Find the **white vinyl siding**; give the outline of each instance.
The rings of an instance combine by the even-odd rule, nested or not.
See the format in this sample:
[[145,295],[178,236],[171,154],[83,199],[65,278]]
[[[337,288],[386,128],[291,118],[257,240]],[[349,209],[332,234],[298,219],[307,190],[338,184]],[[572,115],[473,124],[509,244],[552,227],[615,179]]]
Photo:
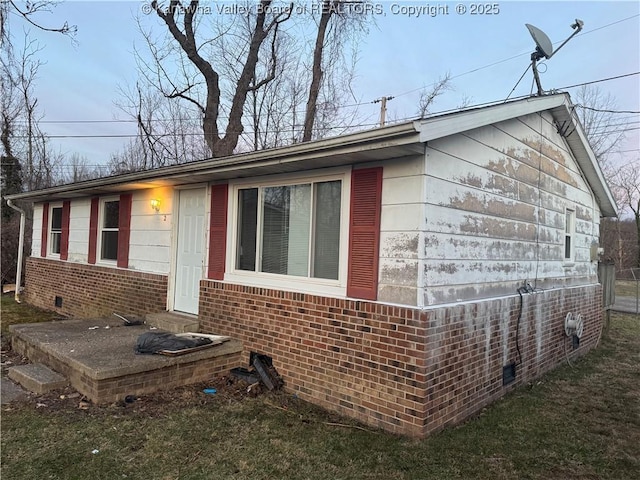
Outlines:
[[[593,283],[596,279],[596,264],[590,261],[590,245],[598,239],[600,213],[592,194],[563,138],[559,135],[550,114],[542,113],[506,121],[429,142],[427,146],[426,167],[427,178],[426,207],[425,257],[421,282],[424,289],[424,305],[462,301],[515,292],[515,286],[526,280],[542,288]],[[565,259],[567,209],[571,210],[570,257]]]

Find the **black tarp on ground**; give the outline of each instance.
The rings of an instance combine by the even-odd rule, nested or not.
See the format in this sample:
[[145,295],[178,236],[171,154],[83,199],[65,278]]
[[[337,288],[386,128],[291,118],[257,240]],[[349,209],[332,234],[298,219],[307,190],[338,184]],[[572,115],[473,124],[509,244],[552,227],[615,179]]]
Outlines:
[[162,332],[146,332],[138,337],[135,349],[136,354],[154,354],[163,351],[177,351],[201,346],[213,343],[211,339],[202,337],[181,337],[170,333]]

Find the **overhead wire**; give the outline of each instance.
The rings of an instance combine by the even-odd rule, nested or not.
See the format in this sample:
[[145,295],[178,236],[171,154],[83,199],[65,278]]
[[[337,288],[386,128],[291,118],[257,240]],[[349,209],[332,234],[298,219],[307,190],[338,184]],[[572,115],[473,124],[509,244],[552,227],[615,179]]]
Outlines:
[[[523,56],[530,55],[531,51],[526,51],[498,61],[478,67],[462,73],[451,76],[450,79],[454,79],[488,68],[498,65]],[[576,36],[583,36],[612,26],[632,19],[640,16],[640,14],[636,14],[613,22],[590,30],[582,32]],[[421,86],[396,95],[395,97],[403,96],[418,91],[423,90],[426,86]],[[433,82],[427,86],[433,86],[439,82]],[[555,44],[561,43],[561,41],[553,43]]]
[[[106,134],[46,135],[47,138],[56,139],[88,139],[93,138],[97,139],[138,138],[139,134]],[[38,123],[47,124],[94,124],[117,123],[137,123],[138,119],[125,119],[95,120],[42,120]],[[561,87],[555,90],[564,90],[628,77],[640,74],[639,71]],[[530,53],[524,52],[501,60],[484,65],[450,77],[451,80],[515,59]],[[617,110],[599,109],[578,104],[575,107],[606,113],[627,114],[638,114],[640,111],[630,110]],[[340,129],[353,129],[371,127],[378,125],[377,121],[373,123],[363,123],[337,127],[324,127],[325,131]],[[640,14],[636,14],[579,34],[581,36],[609,27],[640,16]],[[594,133],[594,135],[602,135],[626,132],[640,129],[636,127]],[[529,65],[503,103],[506,102],[522,80],[531,66]],[[425,88],[424,86],[409,90],[393,96],[398,97],[410,94]],[[340,108],[347,108],[366,105],[376,102],[362,102],[340,106]],[[387,123],[395,123],[416,117],[408,117],[403,119],[391,120]],[[201,136],[201,132],[179,134],[187,136]],[[497,102],[488,102],[475,105],[470,108],[491,104]],[[191,118],[185,118],[178,121],[195,121],[201,119]],[[150,119],[155,122],[166,121],[173,121],[170,119]],[[275,133],[275,130],[268,130],[261,133]],[[243,131],[243,135],[254,133],[249,131]],[[13,137],[25,139],[29,136],[18,136]],[[437,85],[436,81],[431,85]]]
[[[139,134],[116,134],[94,135],[88,134],[86,135],[47,135],[47,138],[135,138]],[[622,75],[614,76],[558,88],[557,90],[563,90],[575,87],[614,80],[640,74],[640,71]],[[337,127],[323,127],[322,130],[332,130],[340,128],[353,128],[372,127],[378,125],[378,122],[363,123]],[[505,101],[503,100],[479,103],[468,107],[469,108],[476,108]],[[640,113],[640,111],[624,110],[616,110],[607,113],[633,114]],[[460,109],[452,109],[433,113],[432,115],[441,114],[459,110]],[[412,116],[397,120],[390,120],[389,123],[407,120],[417,118]],[[188,133],[187,136],[200,135],[202,133]],[[275,133],[277,130],[269,130],[262,133]],[[57,123],[71,123],[71,121],[62,121],[58,120]],[[13,138],[27,138],[27,136],[16,136]],[[82,123],[86,121],[77,120],[73,123]],[[243,133],[253,133],[253,132],[245,130]],[[527,95],[514,98],[523,98],[529,95]],[[102,122],[93,120],[92,122]]]
[[601,109],[587,106],[580,104],[574,104],[574,107],[580,108],[596,112],[607,113],[631,114],[640,114],[640,110],[633,111],[631,110],[623,110]]
[[[42,120],[38,123],[46,124],[63,123],[67,124],[82,123],[137,123],[138,119],[113,119],[111,120]],[[488,68],[501,64],[522,56],[531,54],[527,51],[509,57],[501,60],[484,65],[450,77],[450,79],[458,78]],[[610,23],[590,30],[582,32],[576,36],[583,36],[615,25],[640,16],[640,14],[636,14]],[[639,72],[632,73],[595,81],[572,85],[559,88],[566,89],[616,79],[638,74]],[[339,108],[348,108],[367,105],[377,102],[373,100],[371,101],[361,102],[339,106]],[[422,90],[428,85],[424,85],[395,95],[393,97],[399,97]],[[174,119],[150,119],[153,121],[174,121]],[[180,119],[183,121],[195,120],[191,118]],[[434,82],[427,86],[433,86],[439,82]],[[221,120],[229,117],[220,116]],[[305,113],[301,111],[295,113]],[[561,42],[555,42],[556,44]]]

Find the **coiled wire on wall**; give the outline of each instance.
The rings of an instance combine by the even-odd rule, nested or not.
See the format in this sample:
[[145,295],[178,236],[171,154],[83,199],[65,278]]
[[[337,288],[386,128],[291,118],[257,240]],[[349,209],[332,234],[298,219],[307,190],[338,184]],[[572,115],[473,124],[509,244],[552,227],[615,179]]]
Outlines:
[[520,299],[519,309],[516,326],[516,338],[515,336],[516,350],[518,359],[515,365],[522,365],[522,357],[519,342],[519,336],[520,324],[522,319],[523,307],[523,293],[532,293],[536,290],[528,283],[524,286],[522,286],[517,289]]

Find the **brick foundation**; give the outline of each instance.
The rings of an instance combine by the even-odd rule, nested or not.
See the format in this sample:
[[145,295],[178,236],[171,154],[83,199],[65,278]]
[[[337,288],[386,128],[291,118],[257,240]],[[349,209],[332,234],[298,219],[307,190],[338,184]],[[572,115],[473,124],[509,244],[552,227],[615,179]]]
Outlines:
[[[585,353],[597,344],[602,329],[601,286],[592,285],[523,294],[521,316],[519,295],[468,303],[421,309],[244,286],[203,279],[200,288],[199,320],[201,332],[230,336],[243,342],[242,363],[248,364],[249,352],[255,351],[271,357],[288,390],[313,403],[388,431],[419,437],[467,419],[514,387],[528,382],[570,358]],[[121,269],[84,265],[30,257],[27,262],[26,283],[26,301],[51,310],[56,295],[63,298],[63,306],[55,310],[64,315],[83,316],[109,315],[115,311],[139,315],[166,310],[167,277]],[[585,330],[578,349],[574,350],[571,339],[564,335],[564,318],[568,312],[581,313],[585,322]],[[503,367],[516,362],[516,377],[513,383],[503,387]]]
[[[49,310],[53,310],[64,316],[77,317],[96,317],[110,315],[115,311],[124,314],[139,315],[166,310],[167,296],[167,276],[122,269],[30,257],[26,260],[25,282],[26,286],[24,297],[28,303]],[[62,297],[62,307],[55,307],[55,296]]]
[[[468,418],[515,386],[528,382],[571,357],[584,353],[596,345],[602,328],[601,287],[596,285],[524,294],[522,314],[519,322],[520,296],[515,296],[424,310],[398,307],[363,301],[346,300],[229,284],[206,280],[201,282],[199,318],[202,331],[232,336],[243,342],[245,360],[251,350],[271,356],[287,388],[306,400],[389,431],[419,437]],[[583,314],[585,330],[578,350],[574,350],[563,329],[565,315],[570,311]],[[505,388],[502,381],[503,366],[513,362],[518,363],[516,380]],[[516,327],[518,325],[519,358],[516,347]]]

